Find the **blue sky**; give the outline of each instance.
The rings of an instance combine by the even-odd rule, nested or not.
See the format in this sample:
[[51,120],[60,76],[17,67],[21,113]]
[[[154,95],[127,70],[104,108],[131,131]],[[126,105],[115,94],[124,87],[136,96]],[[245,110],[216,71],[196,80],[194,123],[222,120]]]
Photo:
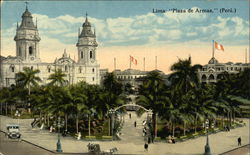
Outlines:
[[[133,30],[141,29],[145,29],[145,27],[155,27],[161,30],[168,30],[175,25],[177,29],[182,29],[182,32],[193,32],[193,38],[190,34],[189,36],[183,35],[178,39],[172,39],[168,37],[158,37],[159,41],[166,38],[169,41],[178,42],[194,40],[198,38],[202,41],[208,41],[212,39],[206,36],[210,33],[217,33],[221,29],[217,28],[211,28],[205,32],[201,32],[201,30],[194,30],[198,27],[205,27],[209,25],[216,24],[219,16],[222,19],[227,19],[236,17],[242,20],[236,23],[236,20],[227,20],[225,26],[229,29],[240,26],[236,24],[243,21],[244,26],[247,27],[249,16],[249,3],[247,0],[233,1],[218,1],[212,0],[210,1],[148,1],[144,2],[140,1],[127,1],[123,2],[119,1],[33,1],[28,4],[30,11],[37,17],[36,15],[46,15],[48,18],[55,19],[60,16],[71,16],[75,18],[79,18],[84,17],[86,12],[88,12],[89,16],[98,20],[101,20],[105,22],[109,19],[115,20],[116,18],[119,23],[119,18],[134,19],[139,16],[145,16],[152,12],[152,9],[163,9],[167,10],[172,8],[185,9],[196,7],[203,9],[224,8],[231,8],[236,9],[236,13],[219,13],[218,11],[214,13],[198,13],[191,15],[188,21],[182,21],[182,15],[186,16],[186,14],[176,13],[172,13],[179,16],[180,20],[172,23],[173,25],[167,23],[169,19],[165,19],[164,23],[157,23],[147,22],[137,27],[135,26]],[[18,21],[21,22],[21,15],[25,8],[25,2],[7,1],[3,3],[1,10],[2,10],[1,18],[2,22],[2,29],[7,29],[14,26],[12,25]],[[119,43],[112,43],[112,34],[104,36],[99,36],[100,41],[109,45],[132,45],[136,44],[139,45],[148,43],[149,39],[146,38],[150,35],[153,35],[154,31],[151,32],[137,35],[142,39],[135,41],[133,39],[120,41]],[[236,43],[241,44],[246,44],[247,42],[248,35],[238,35],[234,37],[221,38],[219,38],[229,42],[236,39],[241,39]],[[63,35],[54,33],[55,34],[45,34],[57,38],[65,37],[63,43],[73,43],[77,39],[70,39]],[[82,23],[75,23],[71,26],[69,21],[68,23],[63,23],[72,29],[71,33],[75,32]],[[163,14],[153,14],[156,16],[152,17],[152,21],[157,20],[156,17],[163,18],[165,18]],[[106,30],[104,29],[100,29],[95,23],[95,27],[100,30]],[[199,36],[194,35],[194,32],[198,32]],[[192,16],[201,16],[193,19]],[[42,19],[38,19],[38,25]],[[105,24],[105,26],[110,26],[109,24]],[[48,29],[43,31],[49,32]],[[196,20],[201,17],[203,19]],[[136,25],[136,21],[132,24]],[[204,14],[207,17],[203,17]],[[143,20],[147,20],[145,17]]]
[[[249,0],[229,0],[187,1],[181,0],[177,1],[166,1],[161,1],[30,1],[28,5],[29,10],[32,14],[34,19],[38,18],[38,28],[41,39],[40,46],[40,51],[49,52],[59,56],[65,47],[75,55],[76,49],[77,35],[78,31],[85,19],[85,13],[88,12],[89,21],[96,30],[100,53],[106,50],[109,51],[108,47],[117,47],[124,48],[124,51],[131,51],[133,46],[146,47],[144,46],[155,47],[163,47],[167,45],[175,46],[180,48],[185,44],[198,47],[192,51],[199,51],[201,46],[210,48],[212,39],[224,45],[226,49],[232,49],[228,46],[234,46],[249,47]],[[3,55],[14,55],[15,51],[15,43],[13,40],[16,30],[16,21],[20,23],[22,14],[25,10],[25,5],[24,1],[4,1],[1,6],[1,30],[2,36],[1,40],[2,44],[1,50]],[[173,8],[182,9],[219,9],[224,8],[236,10],[234,13],[225,12],[221,13],[218,10],[213,13],[175,13],[171,12],[161,13],[152,13],[152,9],[161,9],[168,10]],[[146,50],[142,48],[138,48],[138,51]],[[184,56],[191,51],[184,52]],[[169,47],[166,48],[162,51],[167,51]],[[172,53],[177,51],[171,51]]]

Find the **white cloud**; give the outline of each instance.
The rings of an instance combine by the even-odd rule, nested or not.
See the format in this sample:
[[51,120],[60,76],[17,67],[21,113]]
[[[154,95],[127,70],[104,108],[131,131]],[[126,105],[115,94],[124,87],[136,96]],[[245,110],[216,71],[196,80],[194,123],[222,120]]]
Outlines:
[[[169,12],[162,14],[149,13],[142,15],[127,17],[100,19],[91,17],[87,17],[91,23],[93,28],[96,28],[97,39],[100,45],[104,46],[135,45],[155,44],[165,42],[186,42],[194,40],[199,40],[202,42],[207,42],[214,39],[224,40],[224,42],[234,40],[236,44],[244,42],[246,43],[249,35],[249,21],[246,21],[238,17],[220,17],[210,16],[209,14],[201,13],[174,13]],[[72,50],[76,51],[75,44],[77,40],[78,28],[82,26],[83,22],[85,21],[85,17],[76,17],[69,15],[64,15],[56,17],[48,17],[47,15],[37,14],[33,14],[34,20],[38,18],[38,27],[41,39],[41,43],[40,50],[51,50],[59,53],[63,48],[72,46]],[[2,32],[2,51],[15,51],[15,44],[13,40],[16,29],[16,23],[13,23],[10,28],[1,30]]]

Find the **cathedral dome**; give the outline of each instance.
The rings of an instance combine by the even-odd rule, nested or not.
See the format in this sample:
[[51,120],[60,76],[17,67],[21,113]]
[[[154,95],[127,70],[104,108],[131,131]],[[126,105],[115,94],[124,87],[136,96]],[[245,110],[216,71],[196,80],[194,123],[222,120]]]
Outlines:
[[89,23],[87,16],[85,20],[85,21],[82,26],[83,27],[91,27],[90,21]]
[[31,13],[29,12],[27,8],[26,9],[24,13],[23,13],[22,17],[32,17]]

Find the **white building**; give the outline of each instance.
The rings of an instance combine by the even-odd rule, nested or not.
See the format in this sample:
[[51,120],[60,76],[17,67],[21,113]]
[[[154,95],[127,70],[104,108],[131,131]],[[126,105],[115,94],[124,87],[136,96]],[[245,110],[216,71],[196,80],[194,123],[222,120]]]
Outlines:
[[223,78],[223,75],[225,72],[229,74],[235,74],[240,72],[247,68],[250,68],[250,64],[244,63],[246,64],[240,63],[235,63],[235,64],[231,62],[225,63],[220,63],[214,57],[209,60],[208,64],[204,65],[199,71],[198,69],[198,77],[201,83],[202,82],[207,83],[216,82],[220,79]]
[[68,76],[64,79],[70,84],[76,83],[80,81],[85,81],[90,84],[100,84],[100,75],[99,70],[100,66],[96,59],[96,49],[98,45],[96,41],[96,37],[95,32],[93,33],[90,22],[88,20],[87,16],[82,26],[82,30],[78,37],[78,41],[76,44],[78,56],[78,61],[76,62],[68,56],[65,49],[61,58],[57,59],[52,63],[43,62],[40,58],[42,51],[39,51],[39,42],[42,40],[40,39],[37,27],[33,22],[32,16],[27,7],[25,11],[22,15],[22,21],[20,27],[17,23],[16,34],[14,38],[16,45],[16,55],[12,56],[4,57],[0,58],[0,83],[2,87],[8,87],[11,85],[16,83],[16,75],[18,72],[22,72],[24,67],[29,67],[33,69],[38,69],[41,71],[38,75],[42,80],[42,84],[45,84],[49,82],[48,79],[49,75],[53,73],[56,69],[60,69]]

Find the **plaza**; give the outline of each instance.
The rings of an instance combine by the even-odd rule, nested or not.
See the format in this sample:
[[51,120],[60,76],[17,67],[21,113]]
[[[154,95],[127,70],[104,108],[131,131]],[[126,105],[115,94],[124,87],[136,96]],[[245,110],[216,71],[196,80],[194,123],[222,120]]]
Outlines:
[[[76,140],[76,138],[70,137],[61,137],[62,148],[64,153],[84,153],[88,152],[87,147],[88,143],[93,143],[100,144],[101,150],[108,150],[114,147],[116,147],[118,150],[117,154],[150,154],[154,155],[173,154],[203,154],[206,141],[206,136],[204,136],[182,142],[178,142],[175,144],[170,144],[165,142],[167,141],[156,142],[152,144],[149,144],[149,148],[147,152],[143,149],[144,141],[142,134],[142,122],[146,116],[145,114],[139,118],[133,112],[129,112],[132,114],[131,120],[128,115],[125,115],[125,121],[124,126],[121,132],[121,141],[92,141]],[[212,154],[220,154],[227,151],[234,149],[238,147],[237,143],[237,139],[240,135],[242,139],[242,145],[249,144],[249,119],[243,119],[244,123],[246,123],[246,126],[234,129],[229,132],[221,132],[214,134],[209,135],[209,142]],[[27,141],[34,144],[42,147],[49,150],[54,151],[56,150],[57,134],[55,133],[51,133],[47,130],[40,130],[40,128],[36,128],[32,129],[30,124],[34,120],[30,119],[23,119],[19,120],[22,137],[22,140]],[[12,119],[5,116],[0,116],[1,130],[6,132],[5,125],[11,123],[17,123],[17,119]],[[137,123],[137,128],[134,127],[134,121],[138,122]]]

